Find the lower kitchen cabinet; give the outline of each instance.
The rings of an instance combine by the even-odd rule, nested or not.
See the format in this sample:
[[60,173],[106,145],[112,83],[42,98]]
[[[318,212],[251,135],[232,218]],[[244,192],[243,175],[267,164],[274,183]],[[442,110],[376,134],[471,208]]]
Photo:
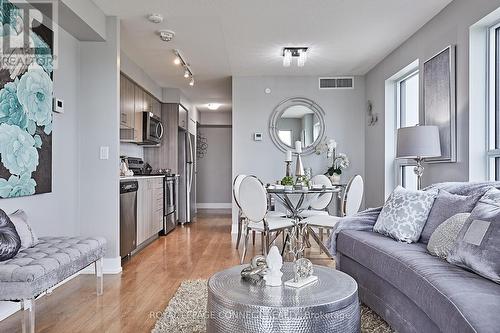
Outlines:
[[139,178],[138,181],[137,208],[137,245],[141,244],[150,238],[158,234],[158,232],[162,229],[163,223],[163,178]]

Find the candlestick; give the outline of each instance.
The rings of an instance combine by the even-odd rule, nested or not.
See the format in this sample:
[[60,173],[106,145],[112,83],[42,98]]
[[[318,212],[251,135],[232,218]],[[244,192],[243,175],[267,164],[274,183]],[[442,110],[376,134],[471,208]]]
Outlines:
[[291,177],[292,175],[291,165],[292,161],[285,161],[286,165],[286,177]]
[[295,149],[297,154],[303,153],[302,152],[302,145],[301,141],[296,141],[295,144]]
[[286,153],[286,157],[285,162],[292,162],[292,153],[289,149]]

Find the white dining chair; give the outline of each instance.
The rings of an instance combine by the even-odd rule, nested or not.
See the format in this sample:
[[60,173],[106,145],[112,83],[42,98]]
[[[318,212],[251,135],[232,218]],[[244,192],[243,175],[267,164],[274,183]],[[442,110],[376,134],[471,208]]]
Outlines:
[[[282,231],[294,227],[294,220],[288,218],[280,217],[268,216],[268,198],[266,189],[260,180],[253,176],[246,176],[241,182],[239,189],[239,203],[242,213],[246,220],[244,231],[244,244],[241,264],[244,261],[247,251],[249,231],[256,231],[262,233],[263,247],[263,254],[266,256],[270,246]],[[271,241],[271,233],[275,233]]]
[[[310,201],[310,205],[309,209],[303,210],[300,214],[301,217],[304,218],[321,215],[322,216],[328,216],[328,212],[326,210],[331,201],[333,197],[333,193],[325,193],[323,194],[318,194]],[[312,184],[317,185],[328,187],[333,186],[330,180],[327,176],[323,175],[317,175],[311,178]]]
[[[323,228],[329,231],[334,228],[339,221],[341,217],[350,216],[355,214],[358,212],[362,202],[364,193],[364,181],[360,175],[356,175],[350,179],[343,194],[341,202],[341,216],[321,215],[311,216],[302,220],[307,226],[311,236],[316,240],[321,249],[327,253],[331,257],[330,253],[323,243]],[[313,228],[319,228],[320,233],[319,238]]]
[[243,226],[245,222],[245,218],[242,214],[241,207],[239,203],[239,191],[242,180],[248,175],[241,174],[236,176],[233,182],[233,197],[238,208],[238,230],[236,248],[238,250],[241,238]]

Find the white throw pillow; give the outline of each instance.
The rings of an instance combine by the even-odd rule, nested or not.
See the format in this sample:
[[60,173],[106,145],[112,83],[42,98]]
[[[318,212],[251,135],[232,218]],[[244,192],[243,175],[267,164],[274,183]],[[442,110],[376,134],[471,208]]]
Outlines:
[[21,250],[35,246],[39,241],[32,228],[28,223],[28,216],[24,211],[20,209],[9,215],[9,217],[14,225],[19,236],[21,240],[21,246],[20,250]]
[[448,254],[453,247],[460,232],[463,226],[471,214],[469,213],[460,213],[455,215],[454,215],[439,225],[431,235],[429,241],[427,245],[427,249],[429,253],[435,256],[445,259],[447,258]]
[[408,190],[399,185],[392,193],[384,205],[375,225],[373,231],[380,233],[400,241],[410,243],[418,241],[439,190],[420,191]]

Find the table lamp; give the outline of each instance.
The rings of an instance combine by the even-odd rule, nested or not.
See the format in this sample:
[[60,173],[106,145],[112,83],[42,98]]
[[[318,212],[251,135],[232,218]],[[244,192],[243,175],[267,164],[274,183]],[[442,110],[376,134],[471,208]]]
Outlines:
[[424,169],[421,162],[426,158],[441,156],[441,151],[439,135],[439,128],[436,126],[418,126],[399,128],[397,132],[397,146],[396,159],[411,159],[415,160],[417,164],[414,171],[417,176],[417,189],[421,190],[421,180]]

